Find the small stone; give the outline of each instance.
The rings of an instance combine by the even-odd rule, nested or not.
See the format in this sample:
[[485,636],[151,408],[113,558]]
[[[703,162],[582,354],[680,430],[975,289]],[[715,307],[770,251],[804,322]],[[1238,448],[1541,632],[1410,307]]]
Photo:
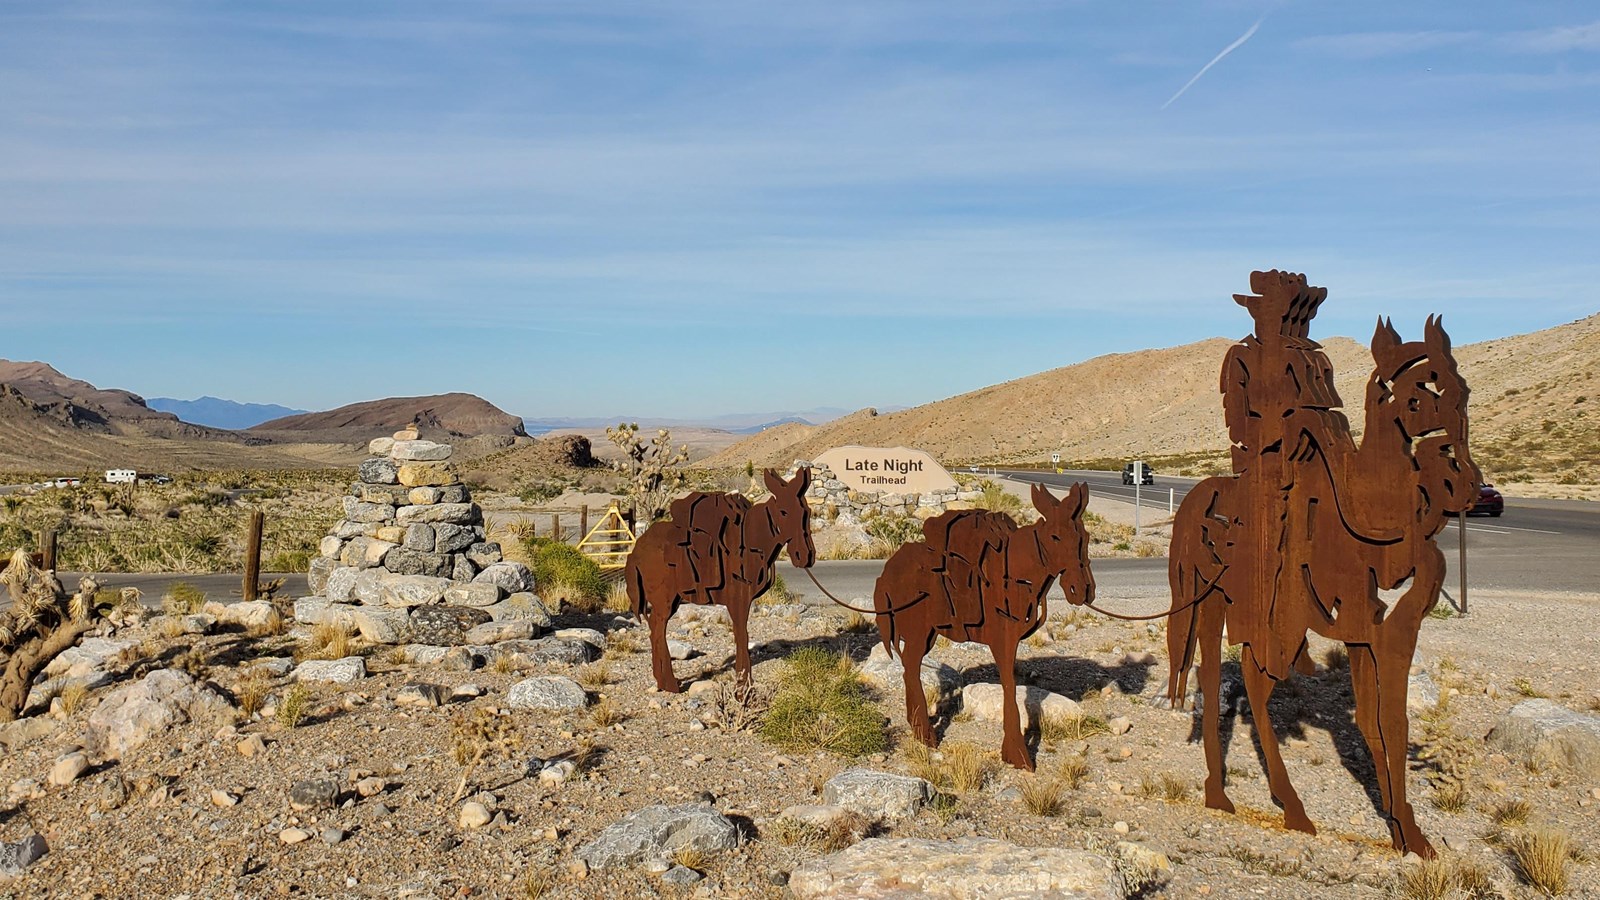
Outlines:
[[676,864],[662,875],[661,879],[664,884],[679,886],[685,886],[694,884],[702,880],[704,876],[692,869]]
[[451,695],[451,700],[469,700],[482,696],[485,692],[484,688],[477,684],[469,683],[460,685],[454,688]]
[[472,544],[468,548],[464,557],[480,570],[503,560],[501,546],[496,542],[483,542]]
[[229,808],[237,805],[241,799],[240,795],[231,792],[220,790],[212,790],[210,793],[210,800],[213,805],[220,808]]
[[442,492],[439,487],[423,486],[409,489],[407,498],[412,505],[431,505],[440,502]]
[[1131,829],[1129,824],[1125,821],[1121,821],[1119,820],[1113,824],[1113,830],[1119,834],[1124,835],[1128,834]]
[[454,672],[469,672],[474,670],[482,664],[478,655],[464,645],[445,649],[436,660],[442,670]]
[[502,561],[484,567],[474,579],[474,583],[486,583],[496,585],[508,594],[533,591],[535,586],[532,572],[523,563]]
[[215,628],[217,624],[217,617],[206,613],[195,613],[182,616],[179,621],[184,634],[192,635],[203,635],[210,634]]
[[[449,462],[419,462],[407,463],[399,466],[397,474],[399,482],[407,487],[430,486],[438,486],[450,484],[458,480],[455,469]],[[437,507],[412,507],[419,509],[428,509]]]
[[34,833],[18,841],[0,843],[0,874],[11,876],[21,875],[36,861],[48,852],[47,843],[41,835]]
[[346,832],[342,829],[330,826],[322,829],[320,836],[323,842],[331,846],[341,843],[346,838]]
[[246,758],[253,758],[266,752],[266,745],[260,735],[252,734],[239,742],[236,746],[237,753]]
[[698,650],[691,644],[687,642],[669,639],[667,642],[668,652],[671,659],[676,660],[688,660],[698,655]]
[[398,470],[394,463],[388,459],[374,456],[364,461],[358,466],[358,476],[363,483],[372,484],[395,484],[398,480]]
[[399,706],[436,708],[444,703],[445,697],[442,687],[434,684],[418,682],[412,682],[404,685],[396,691],[394,703]]
[[502,590],[498,585],[490,583],[471,582],[466,584],[454,584],[447,588],[443,595],[444,603],[452,605],[479,608],[491,607],[500,601]]
[[338,783],[331,779],[307,779],[295,783],[290,789],[289,800],[291,808],[301,811],[334,807],[338,793]]
[[402,532],[401,544],[403,548],[414,551],[430,553],[434,552],[436,537],[434,527],[424,523],[413,523],[405,528]]
[[367,677],[365,659],[359,655],[335,660],[308,660],[300,664],[294,671],[294,680],[302,682],[327,682],[339,684],[353,684]]
[[571,760],[558,760],[545,764],[540,770],[538,778],[542,785],[553,787],[559,786],[569,779],[576,771],[576,764]]
[[384,779],[374,776],[369,776],[356,782],[355,789],[358,795],[363,798],[368,798],[380,795],[386,791],[388,786]]
[[702,680],[690,684],[685,690],[686,695],[690,697],[699,697],[715,693],[721,689],[717,682],[709,680]]
[[488,824],[492,818],[490,811],[481,803],[474,801],[469,801],[461,807],[459,819],[460,828],[469,829],[476,829]]
[[308,840],[311,836],[308,831],[295,827],[291,827],[280,831],[278,836],[281,842],[287,845],[294,845]]
[[71,783],[76,780],[88,769],[89,763],[86,755],[81,752],[73,752],[58,758],[52,766],[48,778],[50,784],[57,786],[63,786]]
[[[539,631],[537,623],[529,619],[508,620],[487,622],[474,627],[465,634],[463,643],[475,646],[487,645],[516,640],[527,640],[536,636]],[[674,659],[682,658],[674,655]]]
[[835,776],[824,785],[823,803],[845,807],[867,816],[893,819],[910,818],[934,795],[933,787],[924,779],[861,768],[854,768]]
[[456,524],[446,522],[434,526],[436,536],[434,552],[448,554],[466,550],[469,546],[483,538],[481,526]]
[[1107,725],[1113,735],[1119,736],[1126,734],[1131,730],[1132,724],[1131,719],[1126,716],[1118,716],[1108,721]]
[[438,646],[452,646],[468,643],[467,635],[470,630],[491,620],[490,614],[480,609],[470,607],[429,605],[415,608],[410,613],[410,631],[417,642]]

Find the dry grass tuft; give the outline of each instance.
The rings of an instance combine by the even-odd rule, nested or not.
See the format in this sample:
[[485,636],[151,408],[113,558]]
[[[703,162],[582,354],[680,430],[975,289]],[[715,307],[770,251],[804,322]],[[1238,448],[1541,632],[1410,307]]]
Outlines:
[[1097,735],[1110,734],[1110,729],[1106,720],[1098,716],[1086,715],[1063,717],[1044,715],[1039,724],[1041,740],[1052,742],[1068,741],[1072,742],[1081,741]]
[[528,871],[523,880],[522,885],[521,897],[525,900],[541,900],[555,887],[557,880],[555,873],[547,867],[538,867]]
[[302,723],[308,714],[311,700],[311,693],[304,684],[296,683],[289,688],[280,700],[277,708],[276,719],[281,726],[288,729],[296,728]]
[[861,613],[852,611],[847,616],[843,625],[843,630],[848,633],[855,634],[867,633],[874,630],[876,626],[873,619]]
[[306,641],[294,651],[297,660],[313,659],[334,660],[354,655],[353,635],[348,628],[332,624],[324,624],[315,626]]
[[1044,817],[1057,817],[1065,811],[1067,804],[1067,795],[1071,788],[1068,780],[1057,773],[1048,774],[1038,773],[1025,779],[1020,790],[1024,807],[1033,815]]
[[264,705],[271,688],[271,679],[263,672],[258,670],[252,672],[240,682],[235,691],[235,696],[239,709],[246,719],[252,718]]
[[1470,793],[1466,783],[1457,781],[1440,784],[1433,790],[1431,798],[1434,806],[1442,811],[1453,814],[1458,814],[1467,810],[1470,806]]
[[496,653],[490,665],[490,670],[497,674],[508,674],[513,673],[516,669],[516,663],[514,657],[507,653]]
[[632,604],[627,592],[625,583],[620,580],[611,585],[605,601],[605,608],[611,612],[624,615],[632,613]]
[[1415,864],[1401,865],[1394,891],[1401,900],[1445,900],[1454,891],[1455,881],[1450,863],[1447,859],[1441,857]]
[[630,656],[640,652],[640,642],[632,630],[626,631],[610,631],[606,637],[606,647],[604,653],[604,658],[623,657]]
[[704,868],[710,860],[709,856],[705,851],[691,845],[680,846],[673,856],[673,860],[676,864],[692,870],[699,870]]
[[1503,828],[1508,827],[1519,827],[1527,824],[1531,817],[1532,809],[1531,804],[1521,799],[1510,799],[1497,804],[1489,813],[1489,817],[1494,824]]
[[598,662],[585,665],[579,668],[577,672],[577,682],[586,689],[593,691],[601,689],[612,681],[612,672],[609,664],[603,660]]
[[608,728],[625,720],[626,716],[610,698],[601,698],[590,710],[590,719],[595,726],[601,728]]
[[779,842],[788,845],[795,845],[820,852],[837,852],[862,840],[871,828],[871,823],[866,817],[851,811],[831,818],[822,826],[791,818],[780,818],[774,827],[774,835]]
[[1551,828],[1532,828],[1515,837],[1508,843],[1519,874],[1530,886],[1547,896],[1556,896],[1566,892],[1570,879],[1573,846],[1567,832]]

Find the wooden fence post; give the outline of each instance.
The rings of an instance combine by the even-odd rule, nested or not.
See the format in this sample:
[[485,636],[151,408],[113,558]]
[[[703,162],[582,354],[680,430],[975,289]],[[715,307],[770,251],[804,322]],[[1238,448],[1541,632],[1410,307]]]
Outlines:
[[58,536],[56,531],[52,529],[44,533],[41,538],[41,567],[48,572],[56,569],[57,545]]
[[581,509],[580,518],[579,539],[581,540],[589,534],[589,509],[586,504]]
[[557,542],[561,542],[565,539],[561,525],[559,512],[552,512],[551,516],[552,520],[551,533],[553,539]]
[[257,509],[251,515],[245,562],[245,571],[243,579],[242,592],[244,601],[248,602],[256,600],[260,574],[261,550],[264,525],[264,513]]

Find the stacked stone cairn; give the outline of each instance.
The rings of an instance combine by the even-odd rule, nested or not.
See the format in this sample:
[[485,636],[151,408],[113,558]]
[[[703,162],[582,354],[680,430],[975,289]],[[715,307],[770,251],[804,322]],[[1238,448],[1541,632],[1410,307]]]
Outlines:
[[[320,555],[309,567],[310,596],[295,603],[295,619],[302,624],[332,624],[356,630],[372,643],[447,646],[482,643],[487,631],[525,639],[548,625],[550,618],[533,592],[534,576],[524,564],[503,560],[499,544],[486,540],[483,516],[450,462],[452,446],[420,439],[414,429],[370,442],[370,457],[359,466],[359,478],[343,501],[344,517],[319,544]],[[479,627],[503,620],[523,620],[523,628],[500,629]]]
[[812,480],[805,499],[815,515],[842,524],[857,524],[873,515],[914,516],[919,519],[927,519],[949,510],[970,509],[982,492],[972,488],[957,488],[920,493],[864,492],[852,490],[827,467],[798,459],[785,476],[790,477],[801,467],[812,467]]

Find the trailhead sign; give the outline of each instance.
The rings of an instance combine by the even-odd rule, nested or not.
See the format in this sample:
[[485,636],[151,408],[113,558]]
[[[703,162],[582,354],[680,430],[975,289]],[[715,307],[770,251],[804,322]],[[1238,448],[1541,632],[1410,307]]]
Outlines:
[[851,490],[867,493],[921,494],[926,492],[957,489],[957,483],[944,468],[925,451],[903,447],[887,448],[844,446],[827,451],[813,460],[816,465],[824,465]]

